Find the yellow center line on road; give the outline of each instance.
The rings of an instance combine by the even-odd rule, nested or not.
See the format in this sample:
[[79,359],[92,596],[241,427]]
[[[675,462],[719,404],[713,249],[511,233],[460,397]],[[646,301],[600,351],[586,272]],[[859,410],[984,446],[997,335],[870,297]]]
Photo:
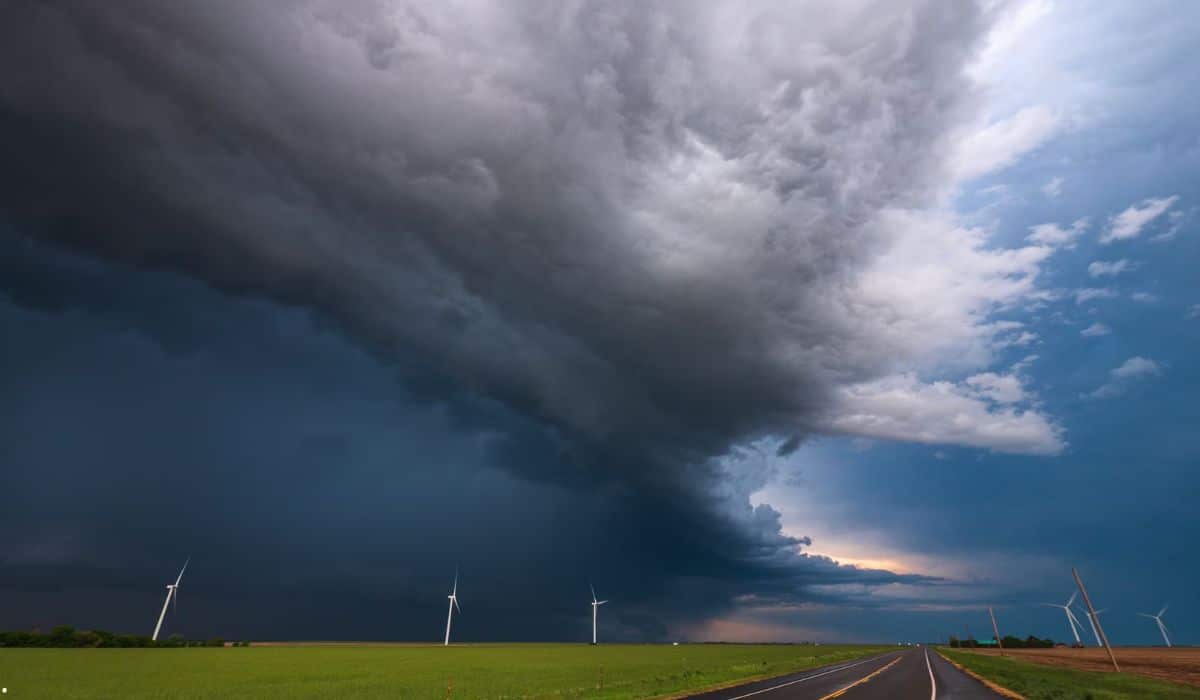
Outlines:
[[748,693],[731,698],[728,700],[740,700],[786,687],[851,668],[875,661],[879,658],[877,656],[854,663],[842,666],[828,670],[824,672],[802,678]]
[[857,686],[868,682],[888,669],[900,661],[902,657],[898,657],[881,668],[862,678],[832,693],[820,698],[820,700],[829,700],[839,697],[851,689]]

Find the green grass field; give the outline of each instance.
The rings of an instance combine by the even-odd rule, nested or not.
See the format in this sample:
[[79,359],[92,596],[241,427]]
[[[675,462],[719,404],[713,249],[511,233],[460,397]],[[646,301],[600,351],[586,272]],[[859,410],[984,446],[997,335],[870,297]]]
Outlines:
[[511,644],[507,645],[421,646],[325,646],[175,649],[0,649],[0,685],[9,688],[4,700],[31,698],[398,698],[446,698],[449,683],[451,698],[655,698],[743,679],[771,676],[824,665],[891,649],[865,646],[701,645],[621,645]]
[[1140,700],[1151,698],[1158,700],[1200,699],[1200,689],[1166,682],[1126,673],[1101,673],[1066,669],[1017,660],[1010,657],[988,656],[950,649],[938,648],[944,656],[989,679],[1032,700]]

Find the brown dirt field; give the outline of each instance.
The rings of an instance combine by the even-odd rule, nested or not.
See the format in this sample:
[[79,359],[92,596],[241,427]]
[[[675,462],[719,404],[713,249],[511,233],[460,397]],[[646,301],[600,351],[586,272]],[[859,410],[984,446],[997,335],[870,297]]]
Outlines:
[[[1200,686],[1200,648],[1194,647],[1157,648],[1147,647],[1115,647],[1113,651],[1122,671],[1159,679]],[[1101,648],[1074,649],[1070,648],[1024,649],[1005,650],[1005,654],[1026,660],[1049,665],[1062,666],[1090,671],[1112,671],[1112,665],[1105,650]],[[999,650],[972,650],[987,655],[999,655]]]

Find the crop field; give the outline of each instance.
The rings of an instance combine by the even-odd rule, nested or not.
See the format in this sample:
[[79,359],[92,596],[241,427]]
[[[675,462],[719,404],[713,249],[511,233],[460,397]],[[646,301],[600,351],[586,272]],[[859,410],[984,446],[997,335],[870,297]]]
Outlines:
[[711,645],[653,645],[489,644],[452,646],[308,644],[233,648],[129,649],[0,649],[0,685],[8,689],[5,699],[42,698],[371,698],[666,698],[691,690],[811,668],[893,649],[867,646]]
[[[1002,657],[990,650],[984,652],[939,648],[939,653],[962,666],[1031,700],[1140,700],[1146,698],[1161,700],[1200,700],[1200,687],[1162,680],[1128,672],[1114,673],[1109,664],[1107,672],[1074,668],[1064,663],[1045,663],[1048,653],[1061,650],[1013,650],[1013,655]],[[1035,663],[1028,652],[1044,652]],[[1122,650],[1118,649],[1118,662],[1123,658]]]
[[[1200,648],[1188,647],[1114,647],[1114,653],[1123,672],[1192,685],[1200,687]],[[1006,650],[1006,654],[1037,663],[1091,671],[1108,672],[1112,670],[1111,663],[1106,652],[1100,648],[1056,648],[1052,649],[1028,649]],[[983,654],[999,654],[994,650],[977,650]]]

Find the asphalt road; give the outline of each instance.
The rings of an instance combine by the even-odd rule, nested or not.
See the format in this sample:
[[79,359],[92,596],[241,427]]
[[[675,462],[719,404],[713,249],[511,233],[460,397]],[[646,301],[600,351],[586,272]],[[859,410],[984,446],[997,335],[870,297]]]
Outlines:
[[820,700],[836,697],[843,700],[992,700],[1002,697],[951,665],[935,653],[923,647],[911,647],[870,658],[851,661],[693,696],[697,700],[737,700],[752,698],[756,700]]

